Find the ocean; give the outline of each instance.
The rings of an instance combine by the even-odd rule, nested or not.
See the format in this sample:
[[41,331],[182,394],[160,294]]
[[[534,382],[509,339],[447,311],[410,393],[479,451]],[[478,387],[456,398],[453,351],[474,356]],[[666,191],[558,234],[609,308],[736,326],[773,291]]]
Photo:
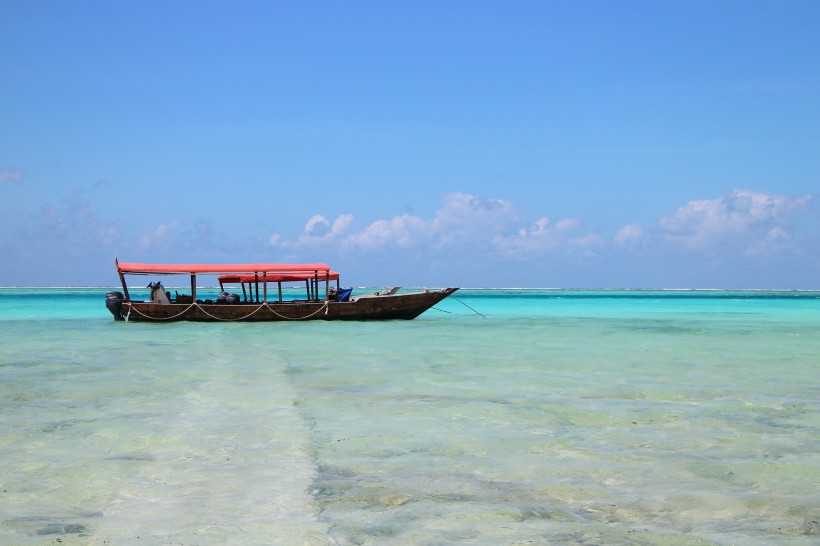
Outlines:
[[819,544],[820,533],[820,292],[461,290],[414,321],[245,323],[116,323],[104,306],[105,289],[0,289],[0,545],[442,545],[607,544],[672,545]]

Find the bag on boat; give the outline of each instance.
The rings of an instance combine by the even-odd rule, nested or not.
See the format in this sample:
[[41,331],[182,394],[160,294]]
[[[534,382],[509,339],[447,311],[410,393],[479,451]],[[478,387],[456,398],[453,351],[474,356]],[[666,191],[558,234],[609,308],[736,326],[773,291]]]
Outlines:
[[229,293],[223,291],[218,295],[217,299],[217,303],[222,304],[236,304],[240,302],[240,298],[237,294]]

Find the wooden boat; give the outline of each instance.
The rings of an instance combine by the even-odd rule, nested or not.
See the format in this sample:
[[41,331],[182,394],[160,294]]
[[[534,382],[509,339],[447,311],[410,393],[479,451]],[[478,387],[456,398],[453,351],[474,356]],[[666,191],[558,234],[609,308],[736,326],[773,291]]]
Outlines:
[[[120,263],[115,258],[115,264],[124,292],[111,292],[106,295],[106,305],[116,320],[141,321],[199,321],[203,322],[234,321],[360,320],[409,319],[415,318],[457,290],[453,288],[398,293],[398,287],[375,293],[352,296],[351,289],[342,289],[339,284],[339,275],[323,263],[309,264],[164,264]],[[144,301],[131,298],[125,275],[149,276],[190,275],[190,294],[170,294],[160,282],[150,282],[150,297]],[[216,275],[220,286],[220,292],[216,299],[197,299],[197,275]],[[283,299],[282,283],[305,282],[305,299]],[[240,284],[243,294],[227,293],[225,285]]]

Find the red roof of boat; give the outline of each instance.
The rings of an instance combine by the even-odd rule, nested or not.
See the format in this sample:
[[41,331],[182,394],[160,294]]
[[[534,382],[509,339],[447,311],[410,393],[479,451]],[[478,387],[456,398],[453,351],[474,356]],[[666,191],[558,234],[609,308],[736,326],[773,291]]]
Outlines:
[[[135,263],[120,263],[115,259],[117,270],[121,273],[144,274],[192,274],[197,273],[220,274],[253,274],[260,273],[298,274],[319,273],[323,279],[330,270],[329,266],[323,263],[305,264],[157,264]],[[299,280],[305,279],[302,276]]]
[[[235,274],[221,275],[217,279],[223,283],[252,283],[257,281],[278,282],[305,281],[304,280],[314,279],[315,271],[300,273],[271,273],[266,275],[263,280],[263,275],[249,274],[239,275]],[[320,272],[319,277],[320,280],[339,280],[339,273],[331,271],[327,273]]]

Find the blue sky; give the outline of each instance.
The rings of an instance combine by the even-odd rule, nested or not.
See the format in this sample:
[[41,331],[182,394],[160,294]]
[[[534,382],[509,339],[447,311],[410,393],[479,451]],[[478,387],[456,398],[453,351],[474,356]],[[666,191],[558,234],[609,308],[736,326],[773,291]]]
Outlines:
[[820,3],[815,1],[323,2],[28,2],[0,0],[0,257],[0,285],[115,285],[113,258],[138,262],[326,262],[342,273],[343,284],[490,287],[644,287],[820,288]]

